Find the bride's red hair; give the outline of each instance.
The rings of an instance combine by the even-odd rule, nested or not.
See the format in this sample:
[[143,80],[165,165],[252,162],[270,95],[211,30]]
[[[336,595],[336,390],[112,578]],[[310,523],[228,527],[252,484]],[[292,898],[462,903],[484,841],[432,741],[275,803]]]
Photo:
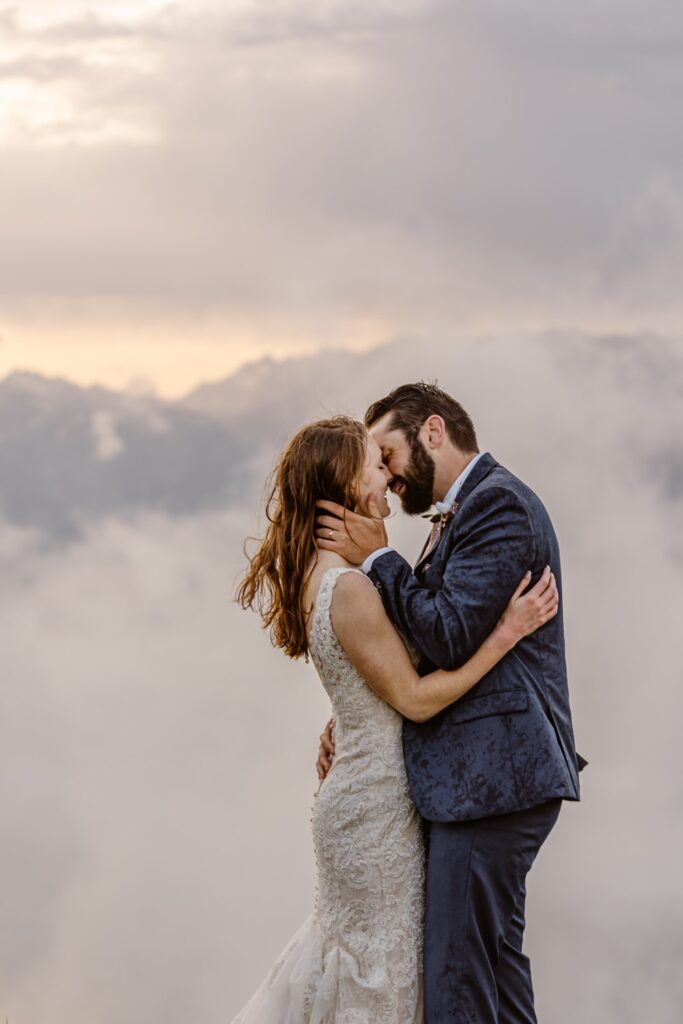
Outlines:
[[316,560],[315,525],[317,499],[327,499],[352,509],[358,502],[357,486],[365,463],[367,439],[366,428],[359,422],[344,415],[306,425],[292,438],[279,458],[272,475],[266,505],[267,529],[237,590],[237,600],[243,608],[256,608],[262,617],[264,629],[270,629],[271,641],[293,659],[308,655],[306,619],[302,605],[303,588]]

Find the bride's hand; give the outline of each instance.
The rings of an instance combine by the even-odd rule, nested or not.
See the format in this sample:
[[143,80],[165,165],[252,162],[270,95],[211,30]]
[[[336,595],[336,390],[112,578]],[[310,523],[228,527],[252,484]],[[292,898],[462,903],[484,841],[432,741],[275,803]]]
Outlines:
[[559,607],[559,595],[555,578],[548,565],[536,584],[526,594],[524,591],[528,585],[531,573],[527,573],[516,589],[496,629],[499,638],[509,643],[510,649],[521,639],[538,629],[557,614]]

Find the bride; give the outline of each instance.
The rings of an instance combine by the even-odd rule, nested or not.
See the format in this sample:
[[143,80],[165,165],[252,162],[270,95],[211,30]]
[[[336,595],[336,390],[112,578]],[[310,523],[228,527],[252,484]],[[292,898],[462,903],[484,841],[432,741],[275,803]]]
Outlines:
[[310,656],[331,702],[335,719],[336,758],[314,802],[312,825],[317,868],[317,893],[314,912],[286,947],[264,982],[232,1024],[419,1024],[423,1021],[421,966],[424,855],[420,820],[410,797],[403,762],[401,737],[402,717],[424,722],[464,695],[520,640],[557,613],[558,601],[555,582],[549,572],[525,595],[529,574],[520,583],[498,625],[471,660],[455,671],[437,671],[420,678],[404,643],[385,614],[381,600],[370,579],[334,554],[315,548],[316,500],[324,498],[369,514],[389,515],[386,493],[391,477],[377,444],[360,422],[341,416],[304,426],[291,440],[278,461],[267,506],[268,527],[240,585],[237,598],[244,608],[257,608],[273,640],[291,658]]

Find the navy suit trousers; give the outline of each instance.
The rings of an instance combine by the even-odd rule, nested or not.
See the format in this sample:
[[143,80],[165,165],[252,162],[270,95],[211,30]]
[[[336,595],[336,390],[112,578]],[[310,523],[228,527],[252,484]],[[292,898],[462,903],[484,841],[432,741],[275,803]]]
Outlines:
[[527,873],[559,815],[562,800],[555,799],[525,810],[463,822],[433,822],[429,825],[424,961],[425,983],[425,1024],[536,1024],[530,962],[522,951]]

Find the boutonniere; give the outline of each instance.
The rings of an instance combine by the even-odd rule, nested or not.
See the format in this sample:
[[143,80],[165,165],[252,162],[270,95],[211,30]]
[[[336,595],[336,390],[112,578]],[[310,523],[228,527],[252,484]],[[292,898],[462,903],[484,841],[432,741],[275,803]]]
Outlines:
[[443,529],[446,524],[455,514],[459,507],[458,501],[455,501],[448,511],[444,513],[439,513],[433,514],[427,513],[422,516],[427,519],[432,523],[439,523]]

